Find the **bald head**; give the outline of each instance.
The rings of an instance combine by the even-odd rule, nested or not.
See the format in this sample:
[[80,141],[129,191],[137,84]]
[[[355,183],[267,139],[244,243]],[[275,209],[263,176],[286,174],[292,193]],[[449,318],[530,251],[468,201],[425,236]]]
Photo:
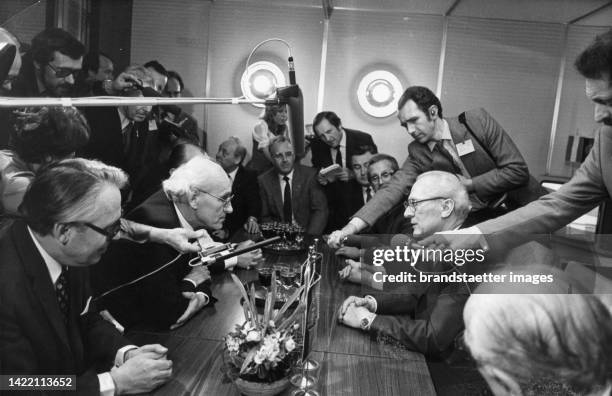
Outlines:
[[555,282],[536,285],[521,283],[508,283],[497,289],[490,285],[481,286],[470,297],[464,309],[465,340],[482,373],[496,395],[496,389],[510,389],[519,394],[539,381],[564,384],[578,394],[595,394],[611,383],[612,375],[612,319],[608,310],[596,295],[578,294],[565,294],[569,288],[568,284],[561,280],[562,274],[556,270],[541,268],[515,269],[514,274],[532,274],[551,273]]
[[418,177],[411,189],[409,200],[413,204],[407,206],[404,216],[410,219],[413,229],[413,236],[421,238],[428,236],[436,232],[452,230],[462,225],[470,210],[469,198],[466,190],[457,177],[451,173],[440,171],[431,171],[422,174]]

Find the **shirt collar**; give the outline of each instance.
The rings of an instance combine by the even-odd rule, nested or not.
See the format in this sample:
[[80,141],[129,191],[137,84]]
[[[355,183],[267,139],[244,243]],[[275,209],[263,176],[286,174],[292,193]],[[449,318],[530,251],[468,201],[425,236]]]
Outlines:
[[50,275],[52,282],[54,286],[62,271],[62,267],[54,258],[50,256],[40,244],[29,226],[26,227],[36,247],[43,259],[46,265]]
[[132,121],[129,120],[124,113],[123,109],[119,107],[117,110],[119,114],[121,125],[121,130],[123,131]]
[[[182,214],[174,202],[173,206],[177,215],[181,228],[186,230],[193,231],[193,227],[189,224]],[[205,229],[201,229],[204,233],[203,237],[198,238],[198,241],[201,247],[201,248],[205,248],[210,245],[215,243],[214,242],[208,233]]]
[[292,169],[292,171],[285,175],[279,173],[279,179],[281,183],[284,181],[283,179],[286,175],[289,179],[290,184],[291,182],[293,177],[294,169]]
[[228,175],[229,176],[231,181],[232,181],[232,185],[235,179],[238,169],[238,167],[236,167],[233,171],[229,172]]
[[429,141],[427,144],[431,152],[434,148],[437,141],[448,140],[452,141],[452,137],[449,126],[448,122],[444,119],[441,119],[442,123],[442,132],[439,138],[439,139]]

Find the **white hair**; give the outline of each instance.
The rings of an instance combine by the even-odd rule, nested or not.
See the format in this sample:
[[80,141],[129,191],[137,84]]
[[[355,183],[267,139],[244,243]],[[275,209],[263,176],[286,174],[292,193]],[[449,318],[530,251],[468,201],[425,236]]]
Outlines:
[[167,198],[175,202],[187,202],[191,196],[194,187],[201,188],[205,188],[211,183],[221,177],[228,177],[221,166],[207,158],[200,156],[196,156],[180,166],[173,172],[167,180],[163,181],[162,186]]
[[471,204],[469,199],[469,195],[465,187],[457,176],[451,173],[443,171],[429,171],[421,174],[417,177],[417,181],[432,177],[432,180],[427,180],[432,184],[433,188],[437,193],[454,201],[454,212],[459,220],[464,221],[467,217],[471,209]]

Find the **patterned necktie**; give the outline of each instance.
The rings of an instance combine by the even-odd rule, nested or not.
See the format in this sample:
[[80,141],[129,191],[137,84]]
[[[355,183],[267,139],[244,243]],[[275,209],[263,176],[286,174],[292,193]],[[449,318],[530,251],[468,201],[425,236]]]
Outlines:
[[290,186],[289,177],[285,176],[282,178],[285,182],[284,192],[283,199],[284,200],[283,205],[283,213],[284,221],[290,223],[292,222],[292,215],[291,194],[291,190]]
[[371,193],[371,189],[372,188],[368,187],[366,189],[366,202],[368,202],[372,197]]
[[60,275],[55,283],[56,294],[58,301],[59,307],[63,317],[65,323],[68,324],[69,310],[69,303],[68,284],[68,280],[67,273],[68,269],[64,266],[62,266],[62,270]]

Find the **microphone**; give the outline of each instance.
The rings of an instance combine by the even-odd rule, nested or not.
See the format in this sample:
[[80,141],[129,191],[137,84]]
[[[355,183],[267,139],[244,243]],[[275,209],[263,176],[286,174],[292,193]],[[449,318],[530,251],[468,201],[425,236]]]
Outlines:
[[260,248],[276,242],[281,239],[280,235],[272,238],[261,241],[240,249],[235,250],[230,246],[233,244],[228,244],[222,245],[217,248],[213,248],[213,250],[208,250],[199,252],[201,264],[206,266],[214,264],[218,261],[222,261]]
[[290,85],[296,85],[296,80],[294,64],[294,60],[292,56],[289,56],[288,60],[289,74],[289,79]]

